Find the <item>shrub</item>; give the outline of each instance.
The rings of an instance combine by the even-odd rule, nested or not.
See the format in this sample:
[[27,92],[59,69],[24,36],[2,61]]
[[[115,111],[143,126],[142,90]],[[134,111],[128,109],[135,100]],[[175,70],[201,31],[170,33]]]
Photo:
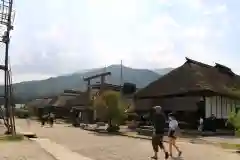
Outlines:
[[236,112],[232,112],[229,116],[228,121],[235,129],[235,135],[240,137],[240,112],[239,110],[236,114]]
[[97,112],[97,114],[101,111],[105,113],[103,114],[102,114],[108,122],[108,131],[112,132],[113,131],[118,131],[119,129],[119,127],[118,126],[122,124],[122,122],[126,119],[126,115],[125,111],[127,106],[122,100],[119,92],[111,91],[107,91],[95,99],[94,104],[94,108]]
[[25,109],[16,109],[15,112],[15,116],[17,116],[19,118],[28,118],[30,115],[29,111]]

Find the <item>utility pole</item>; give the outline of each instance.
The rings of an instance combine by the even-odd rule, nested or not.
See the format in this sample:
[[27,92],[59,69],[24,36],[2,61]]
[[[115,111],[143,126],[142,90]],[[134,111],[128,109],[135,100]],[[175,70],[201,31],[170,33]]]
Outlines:
[[122,88],[123,84],[123,68],[122,59],[121,61],[120,74],[120,85]]
[[14,119],[13,121],[14,114],[13,116],[11,107],[13,107],[9,100],[10,100],[11,92],[10,78],[9,69],[9,59],[8,61],[9,55],[9,50],[10,36],[10,32],[13,28],[12,23],[12,16],[13,0],[1,0],[0,9],[1,10],[0,17],[0,24],[6,27],[6,29],[3,36],[2,35],[2,40],[1,42],[5,44],[5,62],[3,67],[4,69],[4,87],[5,109],[6,115],[7,133],[9,134],[11,133],[12,135],[16,134],[15,131],[15,124],[13,124]]

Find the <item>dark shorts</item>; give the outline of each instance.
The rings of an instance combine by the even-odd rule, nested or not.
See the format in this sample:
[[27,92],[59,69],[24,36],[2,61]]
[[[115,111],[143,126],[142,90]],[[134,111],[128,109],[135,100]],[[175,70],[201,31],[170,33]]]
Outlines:
[[162,150],[163,148],[163,134],[155,134],[157,135],[153,135],[152,139],[152,143],[153,149],[155,152],[158,152],[158,148],[159,146]]
[[168,137],[172,138],[176,138],[175,134],[175,130],[169,130],[168,135]]

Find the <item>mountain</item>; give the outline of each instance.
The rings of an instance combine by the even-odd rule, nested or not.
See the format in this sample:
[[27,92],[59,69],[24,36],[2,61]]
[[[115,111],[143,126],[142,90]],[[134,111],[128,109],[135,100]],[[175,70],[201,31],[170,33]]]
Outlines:
[[155,72],[161,75],[164,75],[168,73],[174,69],[175,68],[160,68],[162,69],[158,69],[152,70]]
[[[106,78],[107,83],[116,84],[114,85],[119,85],[121,80],[121,65],[111,65],[111,66],[104,68],[91,69],[67,75],[55,77],[50,78],[45,80],[33,81],[24,82],[13,84],[14,92],[15,97],[22,99],[30,99],[38,97],[55,95],[61,93],[66,89],[71,89],[86,90],[86,82],[83,81],[83,77],[87,77],[107,71],[112,73],[112,75]],[[151,82],[157,79],[161,76],[158,72],[145,69],[135,69],[123,66],[122,70],[123,76],[123,82],[128,82],[135,83],[138,88],[143,88]],[[0,86],[0,93],[3,94],[4,86]],[[161,69],[163,71],[159,73],[165,73],[169,70]],[[95,83],[101,79],[97,79],[91,82]]]

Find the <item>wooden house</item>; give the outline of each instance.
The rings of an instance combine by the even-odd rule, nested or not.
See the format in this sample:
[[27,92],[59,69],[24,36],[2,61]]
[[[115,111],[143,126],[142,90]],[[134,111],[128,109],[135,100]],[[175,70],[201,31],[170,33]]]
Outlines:
[[56,118],[65,118],[69,117],[69,114],[71,109],[71,105],[68,104],[68,101],[75,99],[76,99],[76,97],[80,95],[83,92],[70,90],[65,90],[64,93],[60,94],[61,95],[56,96],[54,102],[53,101],[52,105],[54,109],[55,115],[56,113]]
[[25,108],[27,108],[31,113],[32,114],[36,116],[41,117],[42,114],[47,113],[54,110],[53,109],[51,106],[51,102],[52,103],[54,99],[51,97],[45,97],[47,98],[36,99],[29,102],[25,104]]
[[[178,117],[192,122],[193,121],[195,122],[201,117],[207,118],[213,114],[215,115],[217,119],[225,121],[230,113],[230,112],[235,111],[240,108],[240,76],[234,73],[233,73],[231,69],[223,65],[219,64],[212,66],[186,58],[186,62],[181,66],[155,81],[151,83],[146,87],[138,91],[135,96],[135,100],[144,99],[148,102],[145,111],[153,106],[157,105],[161,105],[165,111],[170,112],[177,112]],[[136,110],[141,110],[136,104]]]

